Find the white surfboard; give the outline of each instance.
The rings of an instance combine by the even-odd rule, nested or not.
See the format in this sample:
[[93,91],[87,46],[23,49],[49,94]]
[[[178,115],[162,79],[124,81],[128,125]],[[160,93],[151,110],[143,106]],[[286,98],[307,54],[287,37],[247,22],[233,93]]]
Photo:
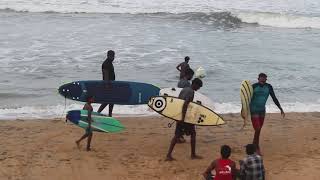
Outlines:
[[[212,110],[214,110],[214,105],[212,101],[210,98],[196,91],[195,93],[193,102],[199,103],[204,106]],[[163,96],[167,96],[178,97],[182,89],[183,88],[179,88],[173,87],[175,88],[164,88],[160,90],[160,95]]]
[[[176,121],[181,121],[182,119],[182,109],[185,101],[184,100],[169,96],[154,96],[156,97],[151,97],[148,103],[148,106],[155,111],[160,114],[168,118],[172,119]],[[188,104],[188,106],[184,122],[197,125],[206,126],[212,126],[221,125],[225,123],[223,119],[223,118],[213,111],[208,108],[193,102],[192,102]]]

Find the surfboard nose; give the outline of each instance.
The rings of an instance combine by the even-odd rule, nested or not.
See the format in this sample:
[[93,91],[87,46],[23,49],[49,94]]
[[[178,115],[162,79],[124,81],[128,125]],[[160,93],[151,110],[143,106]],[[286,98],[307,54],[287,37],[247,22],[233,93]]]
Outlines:
[[152,107],[155,96],[154,98],[153,96],[149,98],[148,105],[150,107]]
[[77,82],[71,82],[73,83],[68,83],[63,85],[59,87],[58,92],[59,90],[59,94],[60,94],[64,97],[69,98],[75,100],[79,100],[80,96],[81,98],[82,92],[81,84]]

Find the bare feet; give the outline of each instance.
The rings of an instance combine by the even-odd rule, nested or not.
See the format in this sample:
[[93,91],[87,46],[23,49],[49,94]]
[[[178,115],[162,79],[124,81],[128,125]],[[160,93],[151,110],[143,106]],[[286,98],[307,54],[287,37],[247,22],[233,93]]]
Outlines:
[[165,160],[166,161],[175,161],[177,159],[175,159],[171,156],[167,156]]
[[203,157],[201,156],[196,155],[192,155],[191,158],[192,160],[199,159],[203,159]]
[[91,151],[91,148],[89,147],[86,148],[87,151]]

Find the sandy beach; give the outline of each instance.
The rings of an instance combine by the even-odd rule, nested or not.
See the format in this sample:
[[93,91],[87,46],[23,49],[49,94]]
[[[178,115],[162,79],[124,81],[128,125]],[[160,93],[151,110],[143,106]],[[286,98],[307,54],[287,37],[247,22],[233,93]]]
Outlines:
[[[73,142],[82,135],[84,130],[61,119],[31,120],[2,120],[0,126],[1,137],[0,156],[0,179],[15,179],[38,180],[47,179],[58,180],[106,179],[110,180],[117,179],[143,179],[198,180],[202,179],[201,174],[212,160],[219,156],[219,149],[222,144],[229,144],[233,149],[232,159],[238,162],[245,154],[243,145],[250,143],[253,133],[250,123],[244,130],[240,130],[243,122],[237,113],[222,115],[228,124],[218,127],[197,127],[197,153],[205,158],[200,160],[190,160],[190,139],[184,144],[178,144],[175,148],[173,155],[177,160],[173,162],[164,162],[165,156],[175,128],[168,128],[167,124],[172,121],[161,117],[132,117],[118,118],[126,127],[125,131],[116,134],[94,133],[91,153],[85,151],[85,142],[83,142],[80,151]],[[296,180],[300,179],[311,180],[319,179],[320,171],[320,145],[319,141],[320,131],[320,113],[289,113],[283,121],[278,114],[268,114],[262,132],[261,141],[267,175],[268,180]]]

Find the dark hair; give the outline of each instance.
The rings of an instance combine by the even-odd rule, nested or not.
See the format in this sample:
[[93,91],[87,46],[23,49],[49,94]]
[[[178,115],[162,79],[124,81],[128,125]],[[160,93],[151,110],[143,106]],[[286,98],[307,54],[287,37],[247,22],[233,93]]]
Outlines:
[[256,152],[256,148],[257,148],[255,144],[249,144],[245,146],[246,148],[246,153],[249,155],[251,155],[255,153]]
[[186,68],[185,75],[192,75],[193,76],[194,75],[194,71],[190,68],[188,68],[187,70]]
[[222,158],[225,159],[229,158],[231,154],[231,149],[228,145],[225,145],[221,146],[221,152],[220,150]]
[[187,55],[185,58],[185,61],[189,61],[190,59],[189,55],[188,57]]
[[267,78],[267,75],[265,73],[261,73],[257,76],[260,78],[260,77],[263,78]]
[[89,102],[90,99],[95,97],[91,95],[87,95],[86,100],[86,102]]
[[109,50],[107,53],[107,56],[110,57],[111,56],[112,58],[115,54],[115,52],[113,50]]
[[200,78],[195,78],[192,82],[192,84],[195,84],[199,86],[200,87],[202,87],[203,83],[202,80],[198,79]]

